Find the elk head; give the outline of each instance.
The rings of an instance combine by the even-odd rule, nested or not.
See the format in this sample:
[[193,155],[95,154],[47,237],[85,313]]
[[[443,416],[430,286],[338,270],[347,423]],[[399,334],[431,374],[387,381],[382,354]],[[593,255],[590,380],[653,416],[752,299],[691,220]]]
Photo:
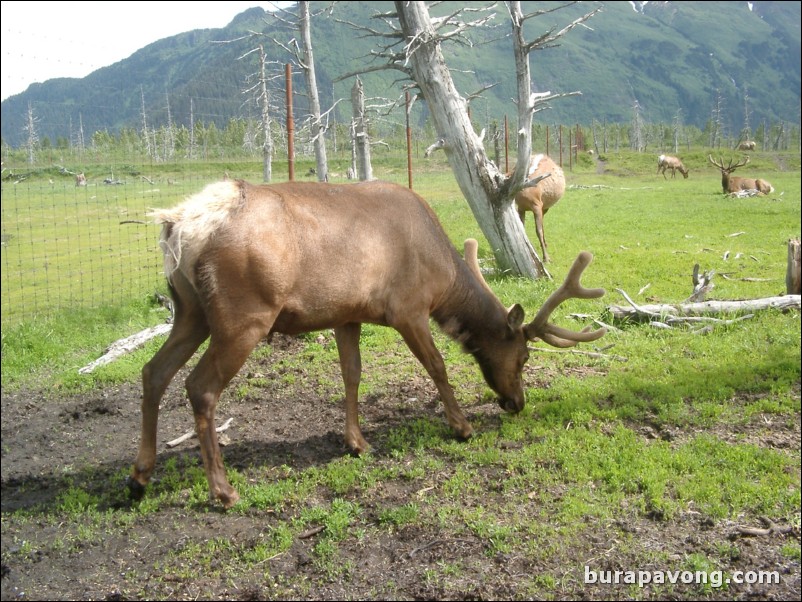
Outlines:
[[[541,340],[552,346],[563,348],[599,339],[606,333],[606,329],[574,331],[549,322],[549,318],[556,308],[565,301],[572,298],[588,299],[602,297],[606,292],[602,288],[590,289],[583,287],[580,281],[581,274],[592,261],[592,255],[585,250],[577,256],[562,285],[549,296],[530,323],[524,325],[524,309],[516,303],[506,313],[507,337],[498,337],[499,327],[494,328],[487,324],[449,333],[463,343],[463,348],[474,356],[488,385],[498,394],[498,404],[503,410],[515,414],[523,409],[525,402],[522,376],[523,366],[528,359],[527,343]],[[482,277],[477,258],[477,241],[469,238],[465,243],[465,261],[482,287],[494,298],[494,294]],[[446,325],[446,331],[452,330]]]

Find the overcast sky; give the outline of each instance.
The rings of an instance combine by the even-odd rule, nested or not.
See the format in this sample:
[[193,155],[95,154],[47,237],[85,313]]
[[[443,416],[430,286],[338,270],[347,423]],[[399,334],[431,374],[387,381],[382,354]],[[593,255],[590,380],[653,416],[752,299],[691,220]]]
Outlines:
[[59,1],[22,1],[2,0],[0,4],[2,20],[0,42],[2,49],[2,100],[25,91],[30,84],[58,77],[84,77],[99,68],[110,65],[128,57],[136,51],[155,41],[194,29],[226,27],[240,12],[259,5],[267,10],[273,6],[271,2],[229,0],[199,3],[166,1],[154,2],[115,1],[109,2]]

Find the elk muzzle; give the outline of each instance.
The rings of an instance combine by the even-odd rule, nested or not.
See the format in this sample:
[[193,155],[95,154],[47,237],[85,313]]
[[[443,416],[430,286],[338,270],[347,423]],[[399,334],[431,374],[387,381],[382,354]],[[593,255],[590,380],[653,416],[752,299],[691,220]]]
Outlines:
[[520,396],[510,397],[498,397],[497,401],[500,407],[505,411],[512,414],[516,414],[523,410],[525,403],[526,402],[522,391]]

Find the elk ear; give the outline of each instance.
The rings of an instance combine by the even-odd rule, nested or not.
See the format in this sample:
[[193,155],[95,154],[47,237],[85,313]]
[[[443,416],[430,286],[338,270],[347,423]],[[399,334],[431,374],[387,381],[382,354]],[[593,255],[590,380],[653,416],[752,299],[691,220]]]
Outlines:
[[523,307],[519,304],[515,304],[508,310],[507,320],[507,324],[512,331],[516,331],[520,329],[523,323],[525,315]]

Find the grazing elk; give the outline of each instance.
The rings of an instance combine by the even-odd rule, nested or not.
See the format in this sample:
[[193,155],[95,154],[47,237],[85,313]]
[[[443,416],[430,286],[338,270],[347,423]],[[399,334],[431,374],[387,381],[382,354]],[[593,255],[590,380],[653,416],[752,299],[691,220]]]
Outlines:
[[543,218],[549,209],[558,202],[565,192],[565,177],[562,168],[545,154],[538,154],[531,157],[527,179],[533,179],[542,176],[547,176],[535,185],[523,189],[516,194],[515,200],[521,221],[525,224],[525,211],[532,211],[535,219],[536,232],[542,250],[544,263],[550,261],[547,249],[547,245],[544,234]]
[[430,316],[477,361],[488,385],[499,395],[498,404],[507,412],[519,412],[524,406],[522,370],[528,357],[527,341],[540,339],[559,348],[600,338],[605,330],[574,332],[547,322],[555,307],[568,298],[595,298],[605,294],[603,289],[584,289],[579,277],[593,256],[581,252],[563,283],[546,301],[531,323],[524,324],[524,309],[517,304],[506,310],[485,282],[478,266],[476,240],[465,242],[465,261],[459,256],[429,206],[415,193],[398,185],[376,181],[335,185],[311,181],[258,186],[239,181],[215,183],[175,208],[151,213],[163,225],[160,244],[175,311],[174,327],[164,345],[143,368],[142,431],[139,451],[128,484],[132,496],[141,497],[155,467],[159,403],[169,382],[208,337],[211,342],[186,381],[211,496],[230,508],[240,497],[227,480],[215,430],[215,406],[224,387],[234,377],[259,341],[272,333],[296,334],[333,327],[345,389],[345,444],[357,454],[369,448],[359,428],[357,393],[361,376],[359,341],[362,322],[385,325],[397,330],[434,381],[444,405],[447,420],[459,438],[469,438],[473,431],[458,405],[430,329]]
[[671,169],[673,179],[677,170],[682,174],[685,179],[687,179],[689,172],[678,158],[672,156],[661,154],[658,158],[658,166],[657,173],[661,173],[664,175],[664,179],[668,179],[665,173],[667,169]]
[[756,148],[756,142],[752,141],[744,141],[739,144],[738,150],[745,151],[754,151]]
[[85,186],[87,185],[87,180],[85,174],[82,172],[75,175],[75,183],[76,187]]
[[749,163],[750,159],[748,155],[740,162],[734,165],[732,158],[729,162],[727,167],[724,167],[722,158],[720,158],[718,164],[709,154],[708,158],[710,162],[720,170],[722,177],[721,181],[724,194],[736,193],[743,190],[755,190],[761,194],[768,194],[774,192],[773,186],[767,180],[740,177],[730,175],[738,168],[744,166]]

